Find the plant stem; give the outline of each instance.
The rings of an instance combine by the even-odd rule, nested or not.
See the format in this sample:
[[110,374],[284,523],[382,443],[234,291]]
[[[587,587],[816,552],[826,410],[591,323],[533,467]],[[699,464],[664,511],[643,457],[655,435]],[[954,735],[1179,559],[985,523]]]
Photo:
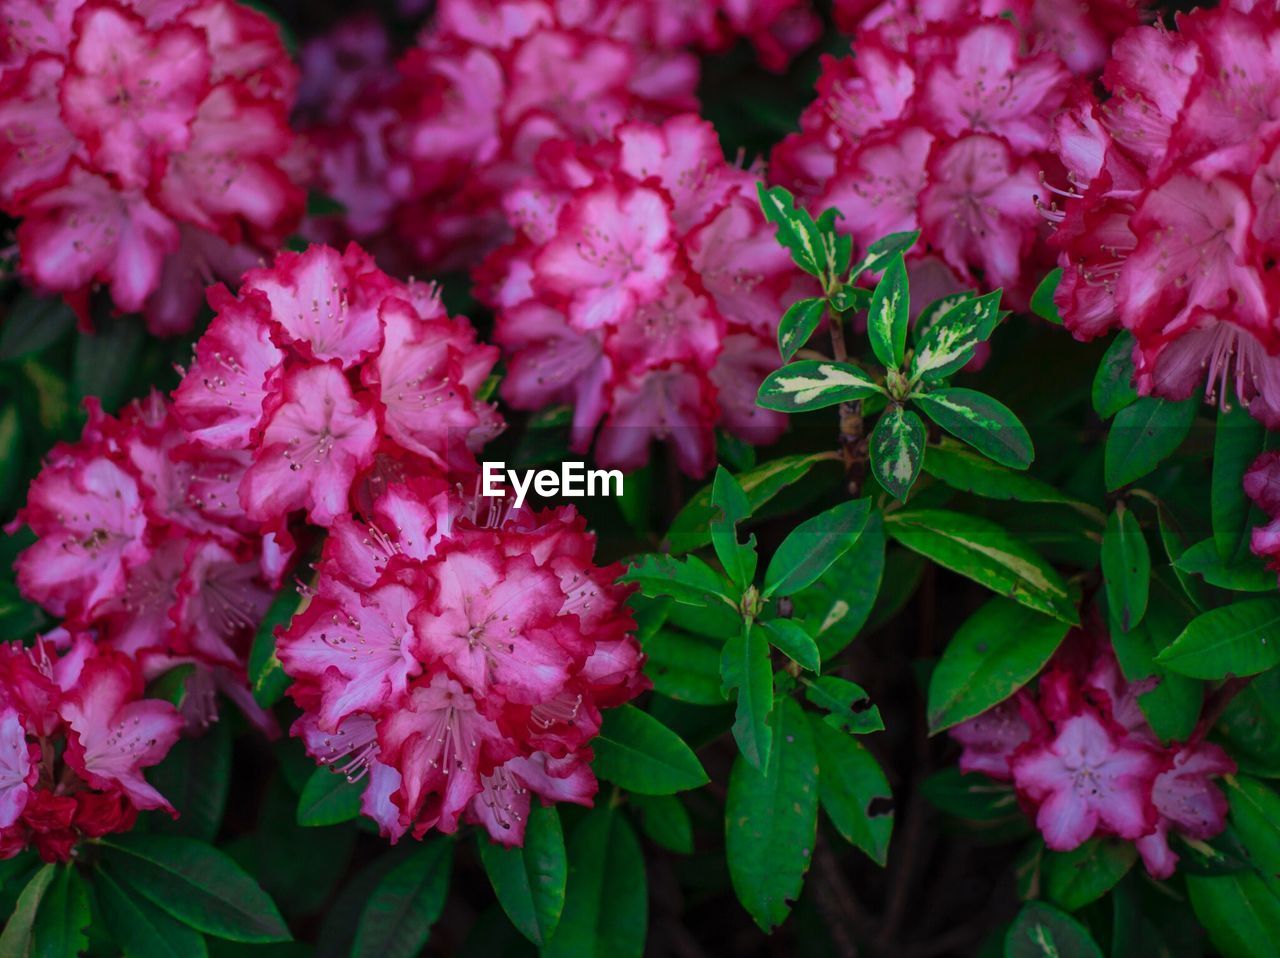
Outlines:
[[[857,497],[864,478],[867,459],[866,441],[863,435],[864,423],[862,413],[862,404],[860,400],[842,402],[838,407],[839,419],[839,447],[845,465],[847,485],[850,495]],[[848,357],[844,336],[844,328],[840,315],[828,309],[828,315],[834,360],[847,363]]]

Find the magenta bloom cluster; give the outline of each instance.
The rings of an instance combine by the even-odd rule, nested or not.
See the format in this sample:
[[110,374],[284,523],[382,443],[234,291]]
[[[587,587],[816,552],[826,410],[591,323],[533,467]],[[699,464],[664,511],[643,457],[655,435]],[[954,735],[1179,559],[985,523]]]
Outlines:
[[657,3],[639,0],[443,0],[415,44],[393,69],[395,55],[382,28],[366,20],[343,25],[304,49],[301,112],[306,138],[316,151],[315,186],[344,204],[340,231],[319,223],[313,233],[324,238],[354,237],[391,261],[440,269],[468,267],[508,234],[500,203],[505,191],[528,173],[541,143],[564,138],[589,143],[609,139],[621,123],[638,120],[656,121],[696,107],[700,65],[694,51],[721,51],[741,36],[751,38],[766,65],[779,69],[818,35],[820,24],[806,0],[707,0],[697,3]]
[[170,334],[191,328],[203,288],[216,275],[233,277],[286,237],[301,216],[304,196],[288,163],[293,142],[288,119],[298,75],[270,18],[232,0],[183,0],[164,4],[77,0],[43,3],[18,0],[6,3],[0,22],[0,210],[21,220],[17,235],[23,273],[39,289],[64,294],[87,320],[91,290],[97,283],[109,288],[112,303],[123,311],[144,312],[152,332]]
[[1064,274],[1055,299],[1068,328],[1081,340],[1121,327],[1134,334],[1138,388],[1144,393],[1182,400],[1199,391],[1225,405],[1236,399],[1272,429],[1280,424],[1280,324],[1280,288],[1273,267],[1280,253],[1280,158],[1280,10],[1274,5],[1236,2],[1179,16],[1176,32],[1149,26],[1133,30],[1116,43],[1102,79],[1110,96],[1102,102],[1087,96],[1058,119],[1055,143],[1070,173],[1051,217],[1057,224],[1053,239]]
[[465,499],[439,479],[419,478],[389,485],[366,515],[341,517],[331,529],[308,603],[279,637],[278,655],[294,682],[289,692],[305,713],[295,726],[313,756],[354,780],[366,780],[362,808],[393,841],[408,832],[419,838],[428,831],[454,832],[460,821],[479,823],[501,844],[522,844],[531,797],[590,805],[597,788],[589,742],[599,732],[602,708],[623,704],[648,686],[626,598],[630,588],[614,584],[623,567],[594,565],[594,538],[571,507],[535,513],[480,498]]
[[26,647],[17,642],[0,644],[0,859],[8,859],[31,847],[46,861],[68,861],[77,842],[131,829],[140,810],[161,809],[173,813],[171,805],[144,778],[143,769],[161,761],[182,732],[183,719],[171,703],[143,697],[142,675],[131,657],[60,629]]
[[626,123],[609,142],[589,146],[561,140],[542,145],[531,175],[509,191],[504,207],[517,235],[481,266],[482,293],[497,312],[495,338],[510,359],[502,395],[517,409],[538,409],[560,403],[573,404],[573,448],[584,452],[596,434],[595,457],[603,465],[635,470],[647,461],[652,441],[668,441],[679,466],[690,475],[703,475],[714,462],[714,430],[718,425],[754,445],[772,442],[785,427],[785,417],[755,406],[759,382],[777,365],[776,327],[785,306],[810,289],[808,281],[792,264],[760,212],[753,173],[726,162],[711,124],[687,113],[659,124]]
[[1150,875],[1162,879],[1172,875],[1179,857],[1168,841],[1172,832],[1197,841],[1212,838],[1224,829],[1228,801],[1212,779],[1235,772],[1235,764],[1219,746],[1203,740],[1204,729],[1197,729],[1187,742],[1162,743],[1144,717],[1139,699],[1154,687],[1154,679],[1132,684],[1124,679],[1106,634],[1096,623],[1072,632],[1038,681],[989,711],[952,729],[950,735],[963,746],[959,768],[1013,784],[1022,807],[1032,816],[1049,849],[1068,852],[1096,835],[1133,841]]

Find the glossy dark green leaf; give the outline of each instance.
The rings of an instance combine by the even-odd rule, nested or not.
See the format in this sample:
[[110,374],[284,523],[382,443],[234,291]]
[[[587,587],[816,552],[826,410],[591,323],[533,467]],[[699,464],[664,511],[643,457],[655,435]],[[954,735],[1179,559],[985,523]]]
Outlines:
[[885,535],[880,512],[873,512],[857,542],[815,582],[792,596],[793,616],[814,637],[823,658],[829,659],[847,647],[864,627],[880,588],[885,565]]
[[1218,556],[1224,563],[1232,563],[1243,553],[1247,554],[1252,505],[1243,488],[1243,476],[1266,445],[1266,429],[1243,406],[1235,405],[1228,411],[1219,411],[1216,430],[1212,463],[1211,510],[1213,537]]
[[639,557],[622,576],[620,581],[637,583],[644,595],[652,597],[669,596],[678,602],[698,606],[721,603],[737,607],[730,595],[732,588],[726,580],[698,557],[692,556],[679,559],[668,555],[654,554]]
[[1215,538],[1209,538],[1188,547],[1173,564],[1176,571],[1202,577],[1208,584],[1232,591],[1243,592],[1273,592],[1277,587],[1277,574],[1258,557],[1246,550],[1229,561],[1225,561],[1221,558]]
[[655,690],[678,701],[699,705],[721,705],[726,700],[722,687],[720,663],[724,640],[712,640],[671,628],[663,628],[642,642],[647,657],[645,672],[653,682]]
[[674,732],[650,715],[630,704],[605,711],[599,735],[591,741],[595,754],[593,768],[598,777],[633,792],[654,795],[662,795],[699,787],[709,780],[701,764],[689,746]]
[[1108,521],[1103,537],[1101,556],[1105,587],[1110,611],[1121,629],[1127,631],[1140,624],[1146,611],[1150,587],[1151,563],[1147,542],[1134,513],[1121,502],[1117,504]]
[[641,826],[645,835],[660,846],[678,854],[687,855],[692,854],[694,850],[692,823],[688,812],[680,798],[674,795],[660,796],[631,795],[628,799],[640,814]]
[[442,912],[449,887],[453,844],[445,838],[427,840],[381,880],[367,901],[361,914],[350,958],[411,958],[419,954],[428,941],[431,928]]
[[1179,448],[1189,432],[1196,415],[1197,401],[1193,398],[1179,402],[1144,396],[1116,414],[1106,440],[1104,470],[1107,489],[1113,491],[1145,477]]
[[619,809],[600,804],[580,820],[572,835],[568,848],[569,874],[564,906],[559,925],[542,954],[543,958],[639,958],[643,954],[648,923],[648,894],[644,860],[639,844],[630,826]]
[[972,359],[977,345],[990,336],[998,316],[1001,292],[997,291],[977,298],[969,297],[965,298],[943,315],[932,322],[927,332],[920,337],[910,365],[910,372],[912,380],[936,381],[951,375],[959,370]]
[[93,334],[80,334],[75,340],[71,386],[78,401],[91,396],[98,398],[107,412],[115,412],[124,401],[130,398],[131,386],[138,369],[138,362],[145,339],[145,332],[141,319],[136,316],[115,316],[100,319]]
[[1102,958],[1102,951],[1084,926],[1069,915],[1050,905],[1040,902],[1029,902],[1023,906],[1006,934],[1004,958]]
[[765,598],[775,595],[790,595],[813,583],[842,555],[854,545],[867,523],[871,510],[871,500],[864,498],[841,503],[803,522],[792,530],[774,553],[765,572],[763,594]]
[[1071,497],[1050,485],[1023,472],[1009,469],[951,440],[947,440],[940,444],[929,446],[923,464],[924,471],[957,490],[995,500],[1042,504],[1060,505],[1073,509],[1100,527],[1105,524],[1105,515],[1095,507]]
[[207,954],[206,941],[199,932],[176,920],[141,896],[132,894],[113,877],[108,869],[97,869],[94,874],[93,885],[96,901],[110,934],[127,958],[204,958]]
[[1026,469],[1034,459],[1034,450],[1029,434],[1014,413],[994,398],[973,390],[954,387],[933,391],[915,398],[915,402],[926,415],[941,427],[994,461],[1014,469]]
[[1225,958],[1277,958],[1280,954],[1280,899],[1277,895],[1274,881],[1269,881],[1250,871],[1242,871],[1231,874],[1212,877],[1187,875],[1186,886],[1192,907],[1218,953]]
[[1197,616],[1171,645],[1157,655],[1156,662],[1173,671],[1196,678],[1219,679],[1231,675],[1244,677],[1266,671],[1280,663],[1280,598],[1269,597],[1248,600],[1210,610]]
[[718,559],[731,580],[742,590],[753,581],[757,564],[755,537],[751,536],[745,544],[740,541],[738,527],[751,513],[750,503],[741,487],[727,470],[719,466],[713,483],[712,502],[714,513],[710,523],[712,542]]
[[207,934],[243,942],[265,942],[289,940],[290,935],[273,901],[252,878],[222,852],[202,842],[183,837],[132,833],[103,839],[106,861],[120,880],[177,919]]
[[819,298],[797,300],[786,310],[779,324],[777,338],[779,352],[784,361],[789,361],[794,355],[810,338],[821,322],[827,306],[826,300]]
[[531,804],[523,846],[508,847],[491,842],[482,831],[478,833],[481,860],[499,902],[514,926],[534,944],[543,945],[549,940],[558,925],[564,905],[568,869],[566,849],[558,812],[554,806],[544,808],[536,801]]
[[1004,529],[988,520],[947,510],[909,509],[885,516],[886,530],[890,536],[908,548],[1021,604],[1073,625],[1079,622],[1075,602],[1060,575],[1040,556]]
[[28,293],[19,297],[9,308],[0,325],[0,360],[8,361],[41,351],[72,331],[76,321],[74,311],[58,296],[43,297]]
[[981,714],[1006,699],[1037,675],[1063,641],[1069,628],[1067,623],[1006,599],[997,598],[989,601],[968,618],[948,643],[930,677],[927,711],[931,735]]
[[41,899],[32,931],[32,955],[38,958],[74,958],[88,947],[87,931],[90,921],[89,888],[73,864],[56,865],[57,871]]
[[950,815],[969,822],[994,823],[1016,818],[1025,821],[1012,785],[978,774],[963,774],[957,767],[949,767],[931,775],[922,783],[921,792],[931,804]]
[[1037,316],[1057,325],[1062,325],[1063,321],[1054,300],[1055,293],[1063,275],[1063,269],[1059,267],[1049,272],[1038,285],[1032,296],[1030,304],[1031,311]]
[[926,431],[922,419],[914,412],[894,403],[878,419],[869,441],[871,471],[879,484],[899,501],[905,501],[920,471],[925,453]]
[[907,273],[901,252],[889,259],[882,276],[873,293],[868,312],[868,334],[873,352],[882,365],[890,369],[898,369],[903,363],[910,311],[910,299]]
[[880,388],[870,376],[852,363],[831,361],[804,360],[790,363],[770,373],[761,384],[757,396],[757,404],[763,408],[789,413],[807,412],[865,398],[880,392]]
[[1046,852],[1043,865],[1046,891],[1049,900],[1068,911],[1076,911],[1103,896],[1119,882],[1133,865],[1137,858],[1136,847],[1130,842],[1106,838],[1093,838],[1069,852]]
[[1280,777],[1280,670],[1273,670],[1257,676],[1230,701],[1216,725],[1216,731],[1231,756],[1240,766],[1241,770],[1269,777]]
[[856,683],[834,676],[822,676],[805,682],[805,698],[812,704],[828,713],[822,720],[833,728],[852,734],[866,734],[884,729],[884,725],[879,710],[872,702],[867,692]]
[[894,822],[894,802],[888,782],[877,761],[865,747],[850,735],[810,714],[809,719],[820,770],[819,789],[821,807],[843,838],[863,851],[879,865],[885,866]]
[[319,766],[309,777],[299,798],[296,814],[297,823],[302,826],[313,827],[332,825],[352,820],[360,814],[362,797],[367,783],[353,783],[343,774],[328,766]]
[[205,841],[212,841],[217,834],[223,818],[230,786],[232,750],[230,726],[226,721],[217,721],[198,737],[180,739],[161,763],[147,772],[148,780],[166,797],[179,813],[176,820],[162,813],[153,817],[152,828],[160,832],[184,835]]
[[1108,419],[1137,400],[1137,393],[1133,385],[1134,371],[1132,356],[1135,343],[1132,334],[1126,330],[1122,330],[1115,337],[1104,355],[1093,381],[1091,397],[1095,412],[1103,419]]
[[276,630],[286,628],[303,601],[295,589],[287,586],[277,594],[257,630],[250,651],[248,662],[250,687],[256,702],[263,708],[269,708],[281,699],[290,683],[276,654]]
[[735,760],[730,777],[725,811],[727,864],[737,897],[755,921],[766,932],[785,921],[791,902],[798,898],[814,849],[818,800],[818,760],[810,724],[795,701],[787,697],[780,704],[772,721],[774,745],[764,769],[753,768],[741,756]]
[[818,672],[821,667],[821,656],[815,641],[802,625],[790,619],[777,619],[762,623],[771,645],[809,671]]
[[32,876],[19,895],[13,912],[8,918],[0,935],[0,958],[26,958],[33,953],[33,931],[41,903],[57,875],[56,866],[44,863]]
[[758,624],[746,622],[739,635],[726,641],[721,658],[721,675],[725,691],[736,690],[737,694],[733,733],[742,755],[750,765],[758,769],[768,764],[772,740],[772,727],[768,720],[774,706],[773,675],[767,638]]

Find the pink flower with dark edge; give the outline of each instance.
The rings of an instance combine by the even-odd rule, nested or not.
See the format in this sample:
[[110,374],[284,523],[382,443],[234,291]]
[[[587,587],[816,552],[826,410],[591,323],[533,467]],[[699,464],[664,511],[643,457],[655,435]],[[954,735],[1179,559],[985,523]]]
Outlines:
[[507,215],[518,236],[491,256],[478,272],[483,294],[498,312],[494,338],[508,354],[509,371],[502,393],[518,409],[537,409],[560,401],[574,404],[573,449],[585,452],[598,432],[595,455],[600,464],[634,470],[646,464],[653,441],[670,443],[680,468],[692,475],[703,475],[713,463],[716,425],[753,443],[772,443],[785,427],[785,417],[755,409],[754,397],[760,382],[776,365],[776,324],[789,303],[813,290],[780,247],[758,208],[754,174],[724,161],[713,127],[696,117],[682,114],[661,124],[627,123],[618,128],[615,141],[584,148],[568,141],[550,141],[537,153],[537,174],[507,193]]
[[143,313],[152,332],[167,336],[190,329],[201,302],[195,292],[218,276],[230,279],[289,234],[301,216],[304,194],[288,172],[299,167],[287,119],[297,76],[271,19],[230,0],[206,0],[158,5],[112,0],[77,0],[44,5],[11,0],[0,25],[0,211],[18,219],[19,271],[41,290],[63,294],[88,324],[90,295],[102,284],[116,309]]
[[1210,743],[1201,742],[1178,751],[1173,758],[1173,766],[1156,777],[1152,795],[1160,820],[1156,831],[1139,839],[1136,844],[1149,873],[1159,879],[1172,877],[1178,857],[1168,846],[1168,832],[1171,827],[1191,839],[1206,840],[1218,835],[1226,827],[1227,801],[1220,788],[1211,782],[1212,777],[1234,774],[1237,766],[1219,746]]

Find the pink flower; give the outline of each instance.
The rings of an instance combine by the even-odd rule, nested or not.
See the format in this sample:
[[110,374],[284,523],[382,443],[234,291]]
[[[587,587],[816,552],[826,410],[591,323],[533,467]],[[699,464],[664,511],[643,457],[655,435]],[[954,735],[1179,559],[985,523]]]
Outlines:
[[0,830],[7,829],[15,823],[25,807],[33,785],[36,771],[32,746],[28,743],[25,730],[20,716],[16,709],[6,706],[0,713]]
[[1210,781],[1211,777],[1236,773],[1236,765],[1221,748],[1213,744],[1201,742],[1178,751],[1174,756],[1172,767],[1160,773],[1154,781],[1152,798],[1161,819],[1156,831],[1138,840],[1136,844],[1149,873],[1158,878],[1169,878],[1173,873],[1178,857],[1169,847],[1167,837],[1170,828],[1175,828],[1189,838],[1203,841],[1218,835],[1226,826],[1227,800],[1219,788]]

